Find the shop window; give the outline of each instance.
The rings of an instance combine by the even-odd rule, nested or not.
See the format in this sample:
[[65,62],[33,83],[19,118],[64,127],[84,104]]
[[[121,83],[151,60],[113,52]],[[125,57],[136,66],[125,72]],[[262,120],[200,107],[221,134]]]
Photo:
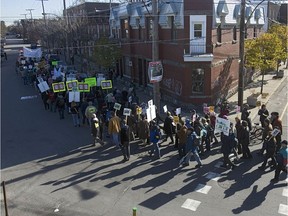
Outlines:
[[204,92],[204,69],[198,68],[197,69],[193,69],[192,72],[192,94],[203,94]]

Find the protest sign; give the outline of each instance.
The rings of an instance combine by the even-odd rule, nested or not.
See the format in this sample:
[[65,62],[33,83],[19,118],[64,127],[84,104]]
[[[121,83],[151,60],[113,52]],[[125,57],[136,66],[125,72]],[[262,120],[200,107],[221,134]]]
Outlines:
[[181,113],[181,108],[177,108],[176,111],[176,115],[182,114]]
[[156,118],[156,107],[157,106],[153,105],[152,106],[147,109],[146,108],[147,121],[149,122]]
[[271,135],[274,137],[276,137],[280,132],[280,130],[276,128],[272,131]]
[[123,113],[123,115],[128,116],[132,115],[131,114],[131,109],[127,108],[124,108]]
[[236,113],[240,113],[241,111],[241,107],[237,105],[235,107]]
[[177,116],[173,116],[173,122],[177,124],[178,122],[179,124],[179,117]]
[[116,110],[120,110],[121,108],[121,104],[117,103],[114,104],[114,109]]
[[168,111],[167,105],[164,105],[163,107],[164,113],[167,113]]
[[82,82],[78,82],[78,88],[79,92],[90,92],[90,88],[88,83]]
[[229,135],[230,125],[230,121],[219,117],[216,117],[216,121],[214,133],[222,132],[225,133],[223,134],[227,136]]
[[76,102],[80,102],[80,92],[72,91],[73,92],[69,92],[69,102],[73,102],[72,101]]
[[148,107],[151,107],[153,104],[153,100],[152,99],[148,101]]
[[137,107],[136,110],[137,115],[140,115],[142,112],[142,108],[141,107]]
[[78,81],[77,80],[73,80],[71,81],[66,81],[66,86],[69,91],[70,91],[74,88],[78,88]]
[[96,77],[91,77],[89,78],[85,78],[85,83],[88,83],[90,87],[92,87],[96,86]]
[[50,89],[50,87],[48,85],[46,81],[42,81],[44,82],[41,82],[37,85],[41,93],[42,93]]
[[112,87],[112,81],[110,80],[102,80],[101,83],[101,88],[104,89],[111,89]]
[[66,91],[64,82],[60,82],[58,83],[52,83],[52,86],[53,92],[61,92]]

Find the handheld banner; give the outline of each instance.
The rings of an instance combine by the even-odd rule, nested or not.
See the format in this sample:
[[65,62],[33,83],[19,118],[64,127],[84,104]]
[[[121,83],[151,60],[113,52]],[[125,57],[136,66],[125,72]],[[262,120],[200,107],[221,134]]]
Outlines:
[[216,117],[216,121],[214,133],[222,132],[225,133],[223,134],[227,136],[229,135],[230,125],[230,121],[222,118]]
[[41,92],[42,93],[50,89],[50,88],[47,83],[48,82],[45,81],[41,82],[38,84],[38,87]]
[[[106,80],[105,77],[101,76],[98,76],[97,79],[97,86],[101,86],[102,88],[101,82]],[[112,88],[112,87],[111,86],[111,88]]]
[[127,108],[124,108],[123,113],[123,115],[128,116],[132,115],[131,114],[131,109]]
[[182,114],[181,113],[181,108],[177,108],[176,111],[176,115]]
[[276,137],[280,132],[280,130],[276,128],[272,131],[271,135],[274,137]]
[[146,108],[147,120],[149,122],[156,118],[156,109],[155,105],[153,105],[147,109]]
[[52,83],[52,86],[53,92],[61,92],[66,91],[64,82],[60,82],[58,83]]
[[88,83],[82,82],[78,82],[78,88],[79,92],[90,92],[90,88]]
[[114,109],[116,110],[120,110],[121,108],[121,104],[117,103],[114,104]]
[[85,78],[85,83],[88,83],[89,85],[89,87],[92,87],[96,86],[96,77],[91,77],[89,78]]
[[73,88],[78,88],[78,81],[77,80],[73,80],[71,81],[66,81],[66,84],[67,90],[71,91]]
[[164,113],[167,113],[168,111],[167,105],[163,106]]
[[57,66],[58,65],[58,61],[52,61],[52,66]]
[[73,102],[72,101],[76,102],[80,102],[80,92],[69,92],[69,102]]
[[101,83],[101,88],[104,89],[111,89],[112,87],[112,81],[110,80],[102,80]]

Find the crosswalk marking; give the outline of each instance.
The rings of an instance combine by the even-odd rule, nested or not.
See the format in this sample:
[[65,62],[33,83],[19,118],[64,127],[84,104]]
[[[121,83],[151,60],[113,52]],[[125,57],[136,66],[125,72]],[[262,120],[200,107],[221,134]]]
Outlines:
[[282,196],[284,196],[288,197],[288,188],[284,188],[282,192]]
[[220,178],[220,174],[212,172],[208,172],[205,177],[206,178],[214,181],[218,181]]
[[288,215],[288,205],[280,204],[279,207],[278,212],[279,214]]
[[201,202],[196,200],[190,199],[185,199],[187,200],[183,203],[181,207],[184,208],[194,211],[196,211]]
[[208,194],[208,193],[212,187],[207,185],[202,184],[198,184],[196,188],[195,187],[195,191],[200,193],[207,194]]

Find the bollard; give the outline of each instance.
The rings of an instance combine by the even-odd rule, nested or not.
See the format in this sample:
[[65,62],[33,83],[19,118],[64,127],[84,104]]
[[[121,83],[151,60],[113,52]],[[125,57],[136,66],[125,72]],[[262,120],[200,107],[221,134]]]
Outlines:
[[135,206],[133,209],[133,216],[137,216],[137,208]]

